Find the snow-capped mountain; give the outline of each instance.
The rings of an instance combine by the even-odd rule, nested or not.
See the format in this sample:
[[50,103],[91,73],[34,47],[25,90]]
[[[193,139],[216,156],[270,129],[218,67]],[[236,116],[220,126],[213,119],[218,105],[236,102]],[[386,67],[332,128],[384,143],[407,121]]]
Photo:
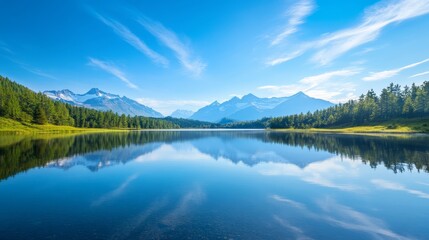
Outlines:
[[175,118],[180,118],[187,119],[194,114],[194,112],[189,110],[185,110],[180,109],[176,110],[169,116]]
[[234,97],[227,101],[222,103],[216,101],[211,104],[200,109],[190,117],[190,119],[213,122],[217,122],[225,118],[239,121],[254,120],[260,119],[266,117],[275,117],[301,113],[312,112],[321,109],[327,108],[334,105],[333,103],[323,100],[310,97],[302,92],[298,92],[297,94],[287,97],[260,98],[252,94],[245,95],[242,98]]
[[124,114],[133,116],[162,117],[164,116],[162,114],[150,108],[124,96],[124,97],[102,91],[96,88],[94,88],[83,94],[76,94],[69,90],[51,91],[46,91],[43,93],[52,99],[68,103],[72,105],[85,107],[105,111],[111,110],[119,114]]

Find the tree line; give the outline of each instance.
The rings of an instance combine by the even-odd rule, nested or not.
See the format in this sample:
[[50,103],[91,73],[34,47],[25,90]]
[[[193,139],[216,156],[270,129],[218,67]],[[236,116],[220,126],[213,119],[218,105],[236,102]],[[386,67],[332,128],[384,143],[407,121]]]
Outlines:
[[371,89],[366,94],[362,94],[357,100],[349,100],[347,103],[339,104],[323,110],[318,110],[312,113],[309,112],[282,117],[273,118],[269,120],[268,128],[314,128],[337,127],[363,125],[376,122],[382,122],[401,117],[406,118],[425,117],[429,116],[429,82],[425,81],[422,85],[418,86],[412,83],[411,87],[406,86],[403,88],[399,85],[391,83],[388,87],[384,88],[379,96]]
[[52,100],[42,93],[36,93],[29,89],[4,77],[0,76],[0,117],[10,118],[24,123],[49,124],[90,128],[130,128],[134,129],[159,128],[178,128],[178,125],[165,120],[140,116],[120,115],[111,111],[102,111],[81,107],[74,106],[61,102]]

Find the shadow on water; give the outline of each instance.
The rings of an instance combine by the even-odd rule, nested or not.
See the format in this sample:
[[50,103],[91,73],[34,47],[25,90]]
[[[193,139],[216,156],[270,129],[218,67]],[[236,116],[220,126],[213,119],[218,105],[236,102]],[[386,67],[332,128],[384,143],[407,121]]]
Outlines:
[[[179,142],[189,142],[201,152],[209,155],[216,159],[222,157],[234,162],[242,162],[250,166],[262,162],[287,162],[302,167],[312,162],[324,160],[323,154],[332,154],[360,161],[374,168],[382,165],[396,173],[414,170],[428,172],[429,156],[429,136],[425,135],[407,136],[369,136],[334,134],[298,133],[288,133],[257,131],[143,131],[139,132],[90,134],[39,139],[22,137],[18,138],[3,136],[0,140],[0,180],[4,180],[21,172],[38,167],[51,166],[67,168],[77,164],[85,165],[92,171],[96,171],[101,168],[112,164],[125,163],[157,149],[164,144],[173,144]],[[66,160],[83,154],[86,158],[80,162],[73,162],[71,166]],[[301,151],[307,151],[306,157],[302,159]],[[317,153],[313,157],[309,157],[308,152]],[[262,152],[271,154],[258,154]],[[229,144],[234,140],[234,144]]]

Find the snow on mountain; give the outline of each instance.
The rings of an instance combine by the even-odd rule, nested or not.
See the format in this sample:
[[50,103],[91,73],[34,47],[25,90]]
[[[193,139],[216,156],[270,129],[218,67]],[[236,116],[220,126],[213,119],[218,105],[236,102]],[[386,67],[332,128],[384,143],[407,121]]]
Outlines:
[[164,116],[162,114],[156,111],[151,108],[141,104],[133,100],[126,97],[121,97],[118,95],[105,92],[97,88],[91,88],[87,93],[83,94],[76,94],[71,91],[66,89],[58,91],[45,91],[44,94],[50,98],[54,100],[65,102],[75,106],[79,106],[84,107],[95,109],[103,111],[107,111],[111,110],[116,113],[134,116],[138,116],[155,117],[159,118]]
[[284,116],[294,114],[305,113],[309,111],[311,112],[333,106],[333,104],[327,101],[310,97],[302,92],[288,97],[272,98],[260,98],[252,94],[248,94],[242,97],[243,98],[234,97],[227,101],[220,103],[216,101],[211,104],[200,109],[191,116],[190,119],[213,122],[217,122],[223,119],[231,119],[239,121],[255,120],[267,117],[271,117]]

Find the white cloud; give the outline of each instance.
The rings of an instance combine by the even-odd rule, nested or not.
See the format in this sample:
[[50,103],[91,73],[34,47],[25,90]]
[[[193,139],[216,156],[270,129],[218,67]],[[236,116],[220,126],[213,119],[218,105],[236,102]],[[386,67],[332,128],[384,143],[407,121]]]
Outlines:
[[[311,60],[319,64],[326,65],[351,50],[377,39],[383,29],[384,28],[392,24],[401,22],[405,20],[420,16],[429,13],[429,0],[392,0],[390,1],[382,1],[366,9],[360,23],[355,26],[337,31],[329,34],[325,34],[320,38],[306,44],[307,48],[304,48],[304,52],[314,48],[316,51]],[[291,58],[300,56],[296,55]]]
[[151,60],[164,66],[167,66],[169,62],[167,59],[158,53],[151,49],[138,37],[125,26],[115,20],[104,17],[97,13],[93,11],[92,13],[102,22],[109,27],[119,36],[126,42],[145,55],[151,59]]
[[425,75],[428,75],[429,73],[429,71],[424,71],[426,72],[422,72],[411,76],[408,78],[413,78]]
[[[336,227],[338,227],[346,230],[360,232],[368,235],[374,239],[396,239],[405,240],[414,239],[414,238],[402,235],[394,231],[381,219],[369,215],[363,212],[358,211],[348,206],[344,205],[338,203],[330,197],[325,197],[327,198],[317,200],[317,204],[320,208],[321,211],[316,212],[304,207],[296,208],[301,211],[302,215],[310,219],[318,220]],[[294,231],[290,229],[293,232],[298,233],[302,233],[302,231]]]
[[202,153],[197,149],[191,145],[185,143],[181,143],[183,144],[178,145],[180,150],[179,150],[172,145],[165,144],[160,147],[154,151],[149,153],[144,154],[136,158],[134,161],[140,163],[156,162],[163,161],[209,161],[214,159],[206,154]]
[[183,219],[188,215],[191,210],[202,203],[206,199],[206,195],[201,186],[197,185],[182,197],[175,208],[172,209],[168,214],[163,217],[161,221],[162,223],[171,227],[174,227],[183,223]]
[[136,178],[137,180],[138,175],[131,175],[120,185],[115,189],[110,192],[107,193],[96,200],[92,203],[92,206],[98,206],[119,196],[124,192],[131,182],[132,183]]
[[[347,206],[342,205],[335,202],[335,201],[328,198],[323,201],[319,201],[320,206],[328,215],[322,215],[321,218],[332,225],[340,227],[349,230],[357,231],[365,233],[371,235],[375,239],[392,239],[405,240],[412,239],[405,236],[399,234],[390,229],[386,225],[382,220],[365,214]],[[313,216],[317,217],[321,214]]]
[[193,74],[193,75],[198,76],[203,72],[207,65],[197,57],[193,56],[189,47],[180,40],[174,32],[164,27],[161,23],[153,21],[149,19],[145,18],[140,18],[138,21],[143,27],[152,34],[160,41],[174,52],[176,57],[179,61],[183,67]]
[[283,29],[281,33],[280,33],[272,40],[271,45],[276,45],[281,43],[285,38],[294,33],[298,31],[298,29],[299,25],[303,24],[306,17],[312,13],[315,8],[315,3],[311,0],[300,0],[299,2],[294,5],[287,11],[286,16],[289,17],[287,24]]
[[[408,65],[400,68],[394,69],[378,72],[374,72],[372,73],[368,76],[363,78],[364,81],[374,81],[386,79],[395,76],[404,70],[412,68],[429,61],[429,58],[422,61],[411,64]],[[416,75],[419,76],[419,74]]]
[[345,81],[330,81],[333,79],[344,78],[352,76],[360,73],[361,69],[344,69],[342,70],[337,70],[303,78],[296,84],[282,85],[280,86],[270,85],[258,87],[258,90],[267,91],[270,93],[270,97],[280,97],[292,95],[300,91],[304,92],[310,96],[327,100],[334,102],[343,102],[355,98],[354,92],[356,87],[353,83]]
[[279,202],[287,203],[288,204],[293,207],[303,209],[305,209],[305,205],[299,202],[294,201],[278,195],[275,194],[270,196],[270,198]]
[[348,69],[343,69],[345,70],[340,70],[328,72],[313,76],[303,78],[300,82],[301,83],[308,85],[312,87],[317,86],[320,84],[325,82],[335,77],[345,77],[354,75],[360,72],[358,70]]
[[304,48],[295,51],[289,54],[284,55],[279,57],[276,57],[267,61],[266,64],[270,66],[274,66],[291,60],[303,54],[305,50]]
[[311,240],[314,239],[310,237],[305,234],[304,230],[296,226],[289,223],[289,222],[282,218],[276,215],[274,215],[273,218],[274,220],[289,231],[295,235],[295,239],[298,240]]
[[[324,161],[315,162],[311,163],[305,167],[301,168],[293,164],[285,163],[265,162],[261,162],[252,167],[260,173],[260,174],[270,176],[277,176],[281,175],[298,177],[300,179],[305,182],[321,186],[346,191],[360,191],[363,189],[356,185],[349,183],[343,181],[346,180],[350,180],[359,176],[359,163],[337,157],[333,157]],[[279,201],[279,197],[275,200]]]
[[89,64],[93,66],[97,67],[113,75],[122,81],[126,83],[128,87],[136,89],[139,88],[131,82],[125,75],[124,73],[115,66],[113,64],[90,57],[89,60]]
[[34,74],[42,77],[51,79],[56,80],[58,79],[54,76],[39,69],[23,64],[21,64],[21,67],[29,72],[33,73]]
[[153,108],[160,112],[164,115],[168,116],[169,115],[174,111],[178,109],[195,111],[202,107],[206,106],[207,105],[211,103],[207,101],[187,100],[163,100],[147,98],[139,98],[135,100],[140,103]]
[[346,29],[330,34],[315,42],[316,47],[320,49],[313,57],[313,60],[323,65],[328,63],[347,52],[359,46],[377,39],[382,29],[391,24],[399,22],[429,13],[429,1],[425,0],[401,0],[399,1],[388,1],[389,5],[384,1],[374,5],[365,11],[365,14],[360,24],[354,27]]
[[51,79],[56,80],[58,80],[58,78],[35,67],[28,64],[22,62],[12,57],[7,57],[9,60],[18,65],[23,69],[29,72],[42,77]]
[[417,196],[417,197],[429,199],[429,193],[426,193],[418,190],[410,189],[400,184],[393,182],[381,179],[374,179],[370,181],[375,185],[381,188],[388,189],[388,190],[401,191]]

